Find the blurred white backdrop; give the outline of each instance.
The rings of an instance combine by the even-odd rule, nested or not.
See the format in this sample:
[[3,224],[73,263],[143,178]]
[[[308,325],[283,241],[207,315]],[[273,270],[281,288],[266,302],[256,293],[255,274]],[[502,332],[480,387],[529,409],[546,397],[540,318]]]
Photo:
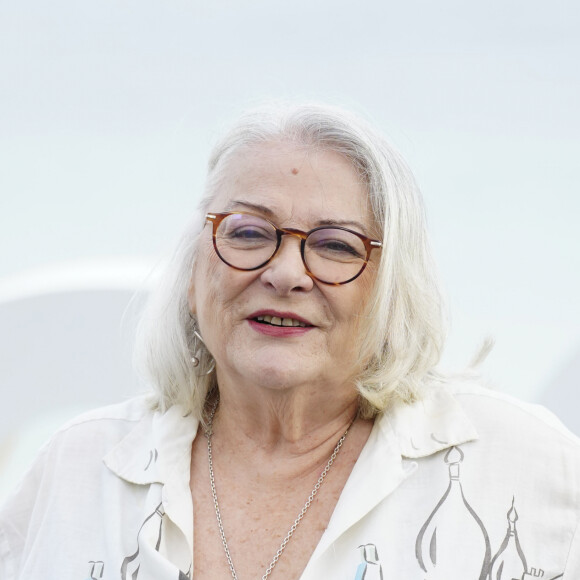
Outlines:
[[[208,151],[217,134],[243,109],[267,98],[315,99],[343,105],[371,118],[405,155],[418,178],[426,200],[435,250],[448,294],[453,326],[443,364],[454,369],[464,366],[486,334],[497,339],[484,371],[499,389],[550,405],[555,396],[571,404],[552,405],[573,422],[580,399],[575,391],[574,361],[580,356],[580,198],[577,171],[580,154],[580,4],[574,0],[509,0],[487,3],[454,0],[390,2],[306,1],[146,1],[3,0],[0,8],[0,289],[23,288],[22,280],[51,278],[53,270],[86,273],[105,264],[133,264],[135,284],[169,251],[198,201]],[[9,382],[0,386],[7,411],[16,387]],[[103,400],[86,392],[78,398],[85,405]],[[34,335],[34,321],[25,330]],[[58,333],[45,339],[57,343]],[[42,382],[25,388],[43,388]]]

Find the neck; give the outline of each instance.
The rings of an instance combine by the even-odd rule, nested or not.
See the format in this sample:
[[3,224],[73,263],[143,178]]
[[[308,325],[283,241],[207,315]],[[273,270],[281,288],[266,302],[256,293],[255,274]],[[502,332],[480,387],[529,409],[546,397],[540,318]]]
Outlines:
[[250,386],[246,388],[231,388],[227,381],[220,381],[220,402],[214,419],[213,430],[220,440],[234,444],[238,450],[268,455],[306,455],[315,450],[325,453],[332,448],[356,417],[358,406],[358,397],[353,387],[336,388],[331,392],[323,389],[298,386],[281,389],[269,389]]

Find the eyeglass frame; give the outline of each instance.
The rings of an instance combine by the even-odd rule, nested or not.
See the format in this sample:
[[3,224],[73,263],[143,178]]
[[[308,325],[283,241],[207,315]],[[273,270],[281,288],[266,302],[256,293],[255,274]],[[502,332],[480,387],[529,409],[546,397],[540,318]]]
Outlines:
[[[225,264],[234,269],[240,271],[254,271],[259,269],[271,262],[278,252],[280,248],[283,235],[289,235],[300,239],[300,252],[303,264],[308,275],[312,278],[324,284],[335,286],[340,286],[351,282],[360,276],[367,266],[372,250],[382,248],[382,242],[368,237],[363,234],[342,226],[332,226],[328,225],[316,227],[307,232],[294,228],[279,228],[269,220],[253,213],[241,211],[232,211],[230,212],[218,212],[206,213],[206,223],[212,223],[212,237],[214,249],[217,255]],[[323,229],[337,229],[345,231],[355,235],[363,242],[366,251],[366,255],[361,268],[356,275],[343,282],[331,282],[320,279],[310,271],[305,259],[305,248],[307,238],[313,233]],[[217,247],[217,231],[222,221],[229,216],[237,214],[248,215],[262,219],[272,226],[276,233],[277,241],[275,249],[270,257],[266,261],[259,265],[251,268],[242,268],[235,266],[224,259]]]

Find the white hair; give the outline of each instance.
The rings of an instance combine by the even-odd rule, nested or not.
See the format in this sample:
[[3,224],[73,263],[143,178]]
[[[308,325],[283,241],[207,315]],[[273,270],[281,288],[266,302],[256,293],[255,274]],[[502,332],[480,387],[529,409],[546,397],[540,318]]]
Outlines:
[[[418,398],[429,378],[435,378],[445,335],[441,295],[428,243],[423,203],[412,173],[400,155],[366,122],[342,109],[316,104],[273,104],[247,112],[216,145],[209,159],[206,187],[199,211],[183,236],[159,287],[151,297],[138,330],[136,351],[137,368],[152,382],[156,406],[163,410],[177,403],[202,420],[207,394],[217,386],[215,371],[211,371],[212,357],[195,336],[196,320],[191,317],[187,299],[197,252],[197,243],[205,222],[205,215],[228,169],[228,160],[241,149],[265,143],[282,142],[338,153],[351,162],[365,184],[375,223],[383,242],[376,279],[364,318],[360,338],[359,361],[364,369],[355,382],[360,396],[360,415],[369,419],[384,410],[395,400],[410,402]],[[194,355],[201,361],[196,368],[191,361]]]

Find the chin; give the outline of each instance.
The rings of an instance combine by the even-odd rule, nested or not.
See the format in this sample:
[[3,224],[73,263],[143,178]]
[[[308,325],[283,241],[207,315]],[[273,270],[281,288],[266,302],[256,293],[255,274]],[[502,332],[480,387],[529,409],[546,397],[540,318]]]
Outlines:
[[254,370],[254,383],[266,388],[275,389],[283,389],[290,388],[308,379],[302,373],[297,371],[297,366],[288,364],[282,365],[277,365],[268,364],[264,365],[257,365]]

